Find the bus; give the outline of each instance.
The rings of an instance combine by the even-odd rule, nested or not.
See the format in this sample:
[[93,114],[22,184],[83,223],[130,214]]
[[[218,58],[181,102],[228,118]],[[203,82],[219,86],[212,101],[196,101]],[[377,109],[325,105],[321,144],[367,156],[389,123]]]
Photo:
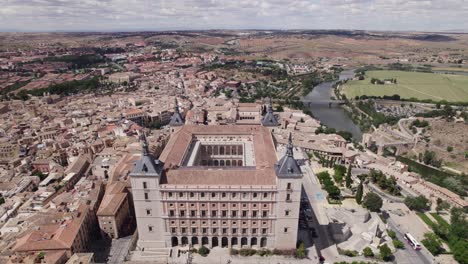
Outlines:
[[404,236],[405,238],[408,242],[413,248],[413,249],[418,250],[422,249],[421,248],[421,246],[418,242],[410,233],[406,233]]

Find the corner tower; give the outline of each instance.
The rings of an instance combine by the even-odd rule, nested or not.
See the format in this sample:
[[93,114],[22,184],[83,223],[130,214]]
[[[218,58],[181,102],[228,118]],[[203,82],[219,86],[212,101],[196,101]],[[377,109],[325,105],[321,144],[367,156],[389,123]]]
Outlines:
[[267,109],[267,113],[265,115],[261,120],[262,125],[266,127],[274,127],[279,125],[277,120],[275,116],[274,116],[272,104],[271,97],[269,99],[269,104]]
[[302,185],[302,177],[303,175],[300,166],[294,158],[292,139],[291,133],[289,134],[288,143],[286,146],[286,153],[278,162],[275,166],[275,171],[277,179],[277,193],[276,208],[277,216],[275,244],[275,248],[291,248],[291,244],[295,246],[298,234],[298,223]]
[[141,139],[142,143],[142,152],[140,160],[137,161],[130,175],[138,231],[139,236],[138,247],[143,248],[162,248],[166,247],[165,238],[166,231],[162,217],[162,210],[160,200],[160,181],[163,171],[163,165],[160,161],[155,159],[149,152],[146,137],[143,135]]

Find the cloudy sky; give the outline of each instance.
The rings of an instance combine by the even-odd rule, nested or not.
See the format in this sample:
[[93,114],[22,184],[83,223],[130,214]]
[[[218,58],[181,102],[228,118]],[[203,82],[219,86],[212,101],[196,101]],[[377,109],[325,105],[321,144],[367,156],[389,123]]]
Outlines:
[[150,30],[203,29],[356,29],[379,30],[422,30],[429,31],[452,30],[468,30],[468,0],[299,0],[0,0],[0,31],[117,31]]

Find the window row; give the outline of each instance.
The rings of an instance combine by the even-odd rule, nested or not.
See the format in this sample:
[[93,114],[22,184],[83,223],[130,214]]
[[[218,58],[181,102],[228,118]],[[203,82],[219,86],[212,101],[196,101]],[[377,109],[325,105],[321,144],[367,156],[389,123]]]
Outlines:
[[190,234],[195,235],[199,232],[202,234],[208,234],[212,235],[217,234],[220,232],[222,234],[254,234],[252,235],[259,234],[268,234],[268,229],[266,228],[260,228],[262,229],[254,228],[220,228],[190,228],[182,227],[178,228],[173,226],[170,230],[172,234],[178,234],[176,233],[187,234],[190,230]]
[[177,197],[181,198],[185,197],[190,198],[210,198],[208,197],[215,198],[240,198],[244,199],[259,198],[267,198],[271,197],[272,194],[267,192],[252,192],[254,193],[244,192],[240,193],[234,192],[167,192],[167,197],[171,198],[175,198]]
[[[266,203],[262,204],[262,205],[254,203],[252,203],[251,206],[253,208],[258,208],[262,207],[264,208],[268,208],[268,204]],[[224,208],[228,207],[229,204],[231,208],[237,208],[237,203],[231,203],[225,204],[227,203],[223,203],[222,202],[221,207]],[[202,208],[204,208],[208,206],[210,204],[201,203],[198,205]],[[169,208],[173,208],[178,204],[172,203],[170,203],[168,204]],[[248,208],[249,203],[244,203],[240,206],[243,208]],[[179,208],[183,208],[185,207],[185,203],[179,203],[178,206]],[[196,205],[198,204],[192,203],[191,202],[189,208],[196,208]],[[217,206],[217,204],[216,203],[212,203],[211,206],[212,207],[216,208]]]
[[183,217],[191,216],[190,217],[269,217],[269,210],[255,211],[257,210],[251,211],[247,210],[235,211],[228,212],[227,210],[217,211],[219,210],[210,210],[212,211],[204,210],[187,210],[189,211],[183,210],[169,210],[169,216],[172,217],[178,216]]
[[[256,226],[259,222],[255,221],[252,221],[250,225],[252,226]],[[201,221],[201,225],[205,226],[208,225],[208,221]],[[241,223],[244,227],[245,226],[250,224],[246,221],[242,221]],[[176,225],[176,221],[173,220],[169,222],[171,226]],[[180,225],[185,226],[188,221],[187,222],[183,220],[181,222],[180,220]],[[235,226],[237,225],[237,221],[233,221],[229,223],[233,226]],[[218,222],[216,221],[212,221],[212,226],[217,226],[218,224]],[[265,226],[269,223],[267,221],[263,221],[260,223],[264,226]],[[192,226],[197,225],[197,221],[191,221],[191,224]],[[223,227],[224,226],[228,225],[228,222],[224,221],[222,223]]]

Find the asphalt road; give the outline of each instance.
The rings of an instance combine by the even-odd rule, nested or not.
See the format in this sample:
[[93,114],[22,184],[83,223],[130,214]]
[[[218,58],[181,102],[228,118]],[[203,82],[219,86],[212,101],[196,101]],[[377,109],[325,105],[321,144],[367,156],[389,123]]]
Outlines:
[[388,227],[394,231],[395,231],[397,238],[405,243],[405,249],[399,250],[394,254],[396,261],[396,263],[401,264],[429,264],[433,263],[433,257],[424,248],[419,251],[414,250],[406,241],[404,238],[404,233],[400,230],[398,226],[390,216],[387,220]]
[[303,186],[313,212],[314,217],[313,221],[316,228],[317,238],[313,239],[315,249],[317,250],[317,254],[320,254],[326,258],[326,262],[332,263],[340,260],[337,258],[338,252],[334,242],[328,231],[328,227],[329,221],[324,209],[327,203],[326,199],[327,195],[321,188],[321,185],[309,166],[300,166],[304,174],[303,181]]

